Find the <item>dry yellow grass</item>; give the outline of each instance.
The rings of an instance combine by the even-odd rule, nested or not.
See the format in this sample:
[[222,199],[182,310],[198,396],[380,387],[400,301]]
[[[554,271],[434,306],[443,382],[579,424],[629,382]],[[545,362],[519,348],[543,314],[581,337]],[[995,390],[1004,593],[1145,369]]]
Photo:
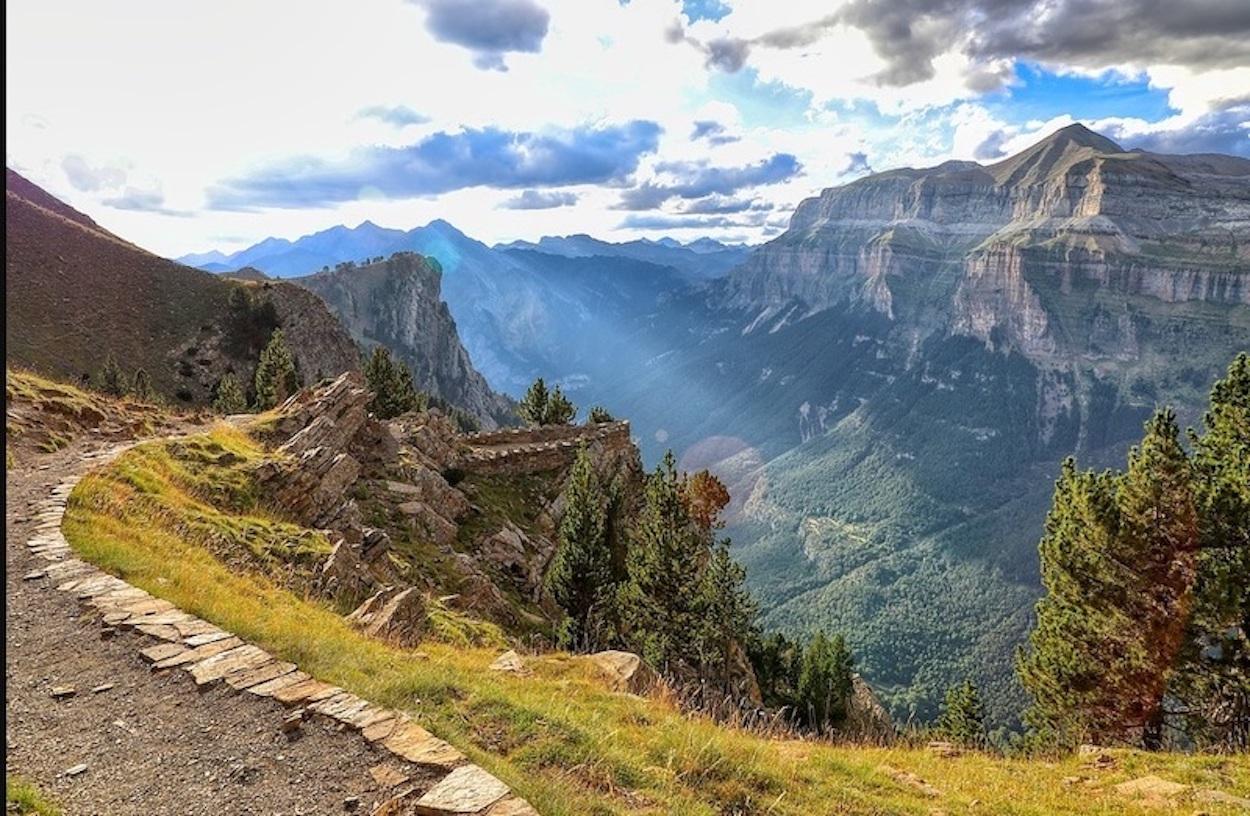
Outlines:
[[[406,709],[430,729],[500,776],[548,816],[627,813],[812,815],[817,814],[993,814],[997,816],[1046,816],[1072,814],[1236,813],[1232,805],[1201,803],[1187,796],[1171,803],[1137,803],[1115,794],[1113,784],[1148,774],[1204,788],[1250,797],[1250,761],[1245,757],[1194,756],[1115,751],[1115,767],[1097,771],[1073,757],[1048,761],[1004,758],[974,753],[946,760],[922,749],[856,747],[766,738],[678,711],[666,703],[606,692],[584,661],[560,653],[529,658],[534,675],[522,678],[486,671],[497,650],[426,643],[420,649],[428,658],[362,637],[322,601],[297,596],[259,573],[230,571],[185,529],[184,518],[223,512],[206,501],[218,482],[238,476],[212,465],[180,466],[166,446],[151,444],[128,453],[106,471],[84,478],[72,496],[64,530],[71,544],[85,559],[301,665],[305,670],[380,703]],[[223,427],[213,430],[210,441],[245,463],[261,454],[258,446],[243,434]]]

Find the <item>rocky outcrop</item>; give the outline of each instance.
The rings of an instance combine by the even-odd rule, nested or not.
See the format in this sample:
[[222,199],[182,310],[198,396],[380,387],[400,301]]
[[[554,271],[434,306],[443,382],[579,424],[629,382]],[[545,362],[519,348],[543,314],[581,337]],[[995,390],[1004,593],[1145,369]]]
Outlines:
[[370,636],[405,647],[411,647],[419,643],[426,628],[426,601],[416,588],[386,587],[367,599],[347,617],[348,621]]
[[474,367],[458,335],[455,323],[441,297],[441,269],[437,263],[412,252],[399,252],[385,260],[359,266],[350,263],[307,277],[295,279],[295,283],[317,294],[340,319],[354,338],[363,346],[384,345],[412,369],[417,387],[472,415],[487,429],[511,420],[511,402],[491,389],[484,378]]
[[265,281],[258,286],[262,298],[273,305],[300,374],[306,384],[313,385],[326,378],[336,377],[343,372],[360,370],[360,350],[338,319],[330,312],[322,300],[305,289],[283,281]]
[[603,680],[609,689],[617,692],[641,695],[649,694],[662,682],[658,674],[636,654],[630,652],[615,650],[608,650],[589,655],[586,659],[596,672]]

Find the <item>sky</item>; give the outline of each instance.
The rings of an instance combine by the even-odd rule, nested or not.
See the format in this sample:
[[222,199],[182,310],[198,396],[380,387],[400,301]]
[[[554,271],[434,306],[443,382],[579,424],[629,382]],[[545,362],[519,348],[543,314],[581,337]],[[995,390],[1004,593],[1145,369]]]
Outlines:
[[584,232],[610,240],[665,236],[759,242],[780,233],[800,200],[875,171],[961,159],[994,162],[1077,120],[1133,149],[1250,155],[1250,3],[1245,0],[783,0],[355,0],[351,3],[133,0],[12,0],[6,3],[6,164],[124,237],[168,257],[211,249],[235,251],[268,236],[292,238],[342,223],[411,228],[441,217],[486,243]]

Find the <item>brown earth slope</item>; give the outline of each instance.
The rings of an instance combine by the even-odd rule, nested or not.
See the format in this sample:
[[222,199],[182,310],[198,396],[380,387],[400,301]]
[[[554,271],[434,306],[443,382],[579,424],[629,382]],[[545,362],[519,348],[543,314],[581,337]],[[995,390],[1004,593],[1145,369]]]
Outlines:
[[[252,350],[230,341],[227,301],[234,283],[158,257],[118,237],[8,168],[6,172],[6,344],[8,362],[78,382],[98,371],[111,353],[128,373],[145,368],[159,392],[189,403],[207,402],[220,375],[230,370],[247,382],[256,361]],[[322,303],[293,286],[265,287],[261,295],[274,303],[279,325],[288,329],[297,363],[306,380],[333,375],[360,365],[354,343]]]

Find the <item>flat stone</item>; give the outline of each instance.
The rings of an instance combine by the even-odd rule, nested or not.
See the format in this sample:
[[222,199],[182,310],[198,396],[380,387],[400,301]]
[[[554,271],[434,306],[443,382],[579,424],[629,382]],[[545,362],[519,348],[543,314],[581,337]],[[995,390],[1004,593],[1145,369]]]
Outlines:
[[[184,642],[189,646],[196,647],[215,642],[231,637],[230,633],[223,630],[218,630],[194,635],[188,637],[184,636]],[[175,626],[174,628],[180,628]]]
[[342,692],[340,688],[309,677],[304,681],[278,689],[269,696],[285,704],[306,703],[315,702]]
[[343,718],[342,721],[354,728],[363,730],[374,724],[395,719],[394,711],[369,704],[364,708]]
[[176,610],[138,615],[133,615],[122,623],[127,627],[135,627],[143,625],[168,625],[172,626],[176,623],[191,618],[189,614]]
[[389,718],[382,719],[361,728],[362,735],[368,742],[375,743],[387,739],[399,724],[405,720],[401,717],[397,715]]
[[369,768],[369,774],[378,785],[383,788],[393,788],[408,781],[409,777],[404,772],[393,765],[384,763]]
[[312,710],[336,720],[349,724],[352,717],[369,707],[368,701],[348,692],[344,692],[320,701],[310,706]]
[[80,763],[65,769],[64,775],[71,777],[76,777],[84,773],[88,770],[88,765],[85,763]]
[[115,684],[111,682],[109,682],[93,687],[90,691],[94,694],[99,694],[110,690],[114,688]]
[[187,620],[178,622],[173,624],[184,638],[189,638],[206,634],[219,633],[223,632],[219,628],[201,619],[193,617]]
[[297,670],[248,688],[247,692],[264,697],[272,697],[276,692],[288,687],[302,683],[311,678],[306,673]]
[[249,644],[208,657],[189,668],[196,685],[204,685],[220,680],[229,674],[254,668],[270,660],[268,653],[258,647]]
[[409,722],[399,725],[381,744],[393,753],[418,765],[444,770],[448,770],[462,764],[467,759],[458,750],[414,723]]
[[1233,795],[1222,791],[1210,789],[1199,790],[1194,793],[1194,800],[1209,803],[1225,804],[1245,809],[1250,813],[1250,799]]
[[176,628],[170,625],[146,624],[136,626],[136,630],[148,636],[171,642],[176,642],[180,641],[180,636]]
[[416,812],[424,816],[451,816],[455,814],[479,814],[508,795],[510,791],[506,785],[488,772],[476,765],[465,765],[454,770],[428,790],[416,803]]
[[173,668],[180,666],[194,664],[220,653],[242,646],[243,642],[236,637],[231,637],[224,640],[214,642],[189,650],[185,650],[180,654],[161,660],[154,664],[157,669]]
[[231,674],[225,678],[226,683],[237,690],[245,690],[273,680],[295,671],[296,666],[292,663],[274,660],[251,669]]
[[539,816],[538,812],[527,802],[519,797],[512,795],[496,803],[486,812],[486,816]]
[[1115,785],[1114,790],[1121,795],[1142,799],[1169,799],[1189,790],[1190,786],[1166,780],[1154,775],[1149,775]]
[[140,655],[149,663],[158,663],[171,657],[189,652],[190,650],[180,644],[168,643],[164,643],[148,647],[140,651]]
[[47,577],[48,574],[46,570],[35,570],[25,574],[23,577],[23,581],[31,581],[41,579]]
[[76,694],[76,689],[71,686],[53,686],[50,691],[50,695],[55,699],[63,699],[71,697]]
[[281,732],[285,734],[290,734],[298,730],[302,725],[306,712],[302,707],[286,714],[282,721],[280,728]]
[[110,575],[103,578],[97,581],[80,586],[75,590],[76,596],[79,600],[84,600],[104,593],[126,588],[129,586],[123,581]]
[[147,615],[167,612],[175,608],[173,604],[165,600],[156,598],[135,599],[133,602],[117,604],[118,611],[126,611],[130,617],[137,619],[133,623],[144,622],[151,622],[138,620]]

